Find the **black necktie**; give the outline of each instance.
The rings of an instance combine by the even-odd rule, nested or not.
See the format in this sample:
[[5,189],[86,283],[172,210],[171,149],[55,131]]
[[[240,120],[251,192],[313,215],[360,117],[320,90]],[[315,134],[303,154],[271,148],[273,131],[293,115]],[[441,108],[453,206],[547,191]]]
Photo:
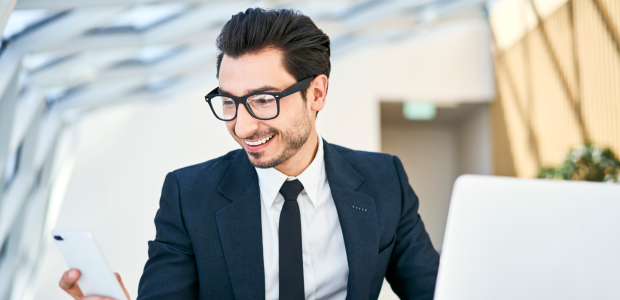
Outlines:
[[299,206],[297,200],[298,195],[303,189],[303,185],[297,180],[285,181],[280,191],[285,200],[280,216],[279,227],[279,299],[286,300],[301,300],[305,299],[304,288],[302,246],[301,222]]

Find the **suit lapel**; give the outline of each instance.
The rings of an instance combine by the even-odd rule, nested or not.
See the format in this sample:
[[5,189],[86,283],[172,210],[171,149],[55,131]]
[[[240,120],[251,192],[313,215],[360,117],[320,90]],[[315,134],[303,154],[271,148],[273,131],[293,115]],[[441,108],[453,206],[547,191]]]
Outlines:
[[368,195],[355,190],[363,183],[364,178],[351,167],[340,155],[333,146],[324,141],[325,161],[326,172],[332,195],[336,206],[345,244],[349,268],[347,299],[368,299],[371,281],[373,276],[378,252],[379,240],[377,214],[374,199]]
[[216,212],[217,225],[231,282],[234,294],[236,299],[265,299],[265,286],[263,252],[262,236],[260,191],[258,183],[258,178],[254,167],[250,164],[246,153],[242,150],[237,154],[230,167],[224,176],[219,186],[218,190],[232,202]]

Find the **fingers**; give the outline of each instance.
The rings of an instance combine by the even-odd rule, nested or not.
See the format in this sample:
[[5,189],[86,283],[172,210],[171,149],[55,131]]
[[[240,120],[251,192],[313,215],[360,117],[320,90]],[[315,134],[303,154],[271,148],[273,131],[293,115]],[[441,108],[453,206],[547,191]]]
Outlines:
[[63,290],[75,299],[79,299],[83,297],[83,295],[77,283],[80,276],[80,270],[73,269],[65,272],[61,278],[59,285]]
[[120,274],[115,272],[116,273],[114,273],[122,288],[124,292],[127,299],[127,300],[131,300],[130,299],[129,295],[122,281]]
[[[94,296],[89,296],[85,297],[78,286],[77,281],[80,277],[80,270],[73,269],[65,272],[61,278],[59,285],[62,289],[75,299],[78,300],[116,300],[116,299],[106,297]],[[125,294],[127,300],[130,300],[129,295],[123,283],[119,274],[115,272],[115,275]],[[118,299],[119,300],[123,299]]]

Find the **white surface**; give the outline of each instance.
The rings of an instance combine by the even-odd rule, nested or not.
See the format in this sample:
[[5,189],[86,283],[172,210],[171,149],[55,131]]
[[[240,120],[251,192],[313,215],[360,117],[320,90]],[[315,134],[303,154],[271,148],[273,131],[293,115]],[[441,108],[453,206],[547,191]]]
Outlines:
[[620,299],[620,254],[620,236],[617,231],[620,226],[620,185],[596,183],[520,179],[466,175],[459,178],[455,184],[441,260],[435,300],[446,300],[475,299],[479,300],[512,299]]
[[54,240],[69,268],[80,270],[81,275],[78,280],[78,284],[84,296],[101,296],[124,300],[126,297],[121,287],[92,236],[92,234],[86,230],[74,229],[56,229],[51,232],[53,236],[60,236],[63,240]]

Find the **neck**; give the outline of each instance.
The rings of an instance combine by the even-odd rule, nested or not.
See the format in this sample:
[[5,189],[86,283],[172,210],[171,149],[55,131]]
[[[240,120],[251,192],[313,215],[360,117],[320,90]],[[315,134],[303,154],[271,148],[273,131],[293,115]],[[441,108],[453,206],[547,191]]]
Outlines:
[[313,160],[318,150],[318,135],[315,129],[313,128],[306,142],[293,157],[289,158],[288,160],[277,166],[274,168],[288,176],[293,176],[295,177],[301,174],[310,164]]

